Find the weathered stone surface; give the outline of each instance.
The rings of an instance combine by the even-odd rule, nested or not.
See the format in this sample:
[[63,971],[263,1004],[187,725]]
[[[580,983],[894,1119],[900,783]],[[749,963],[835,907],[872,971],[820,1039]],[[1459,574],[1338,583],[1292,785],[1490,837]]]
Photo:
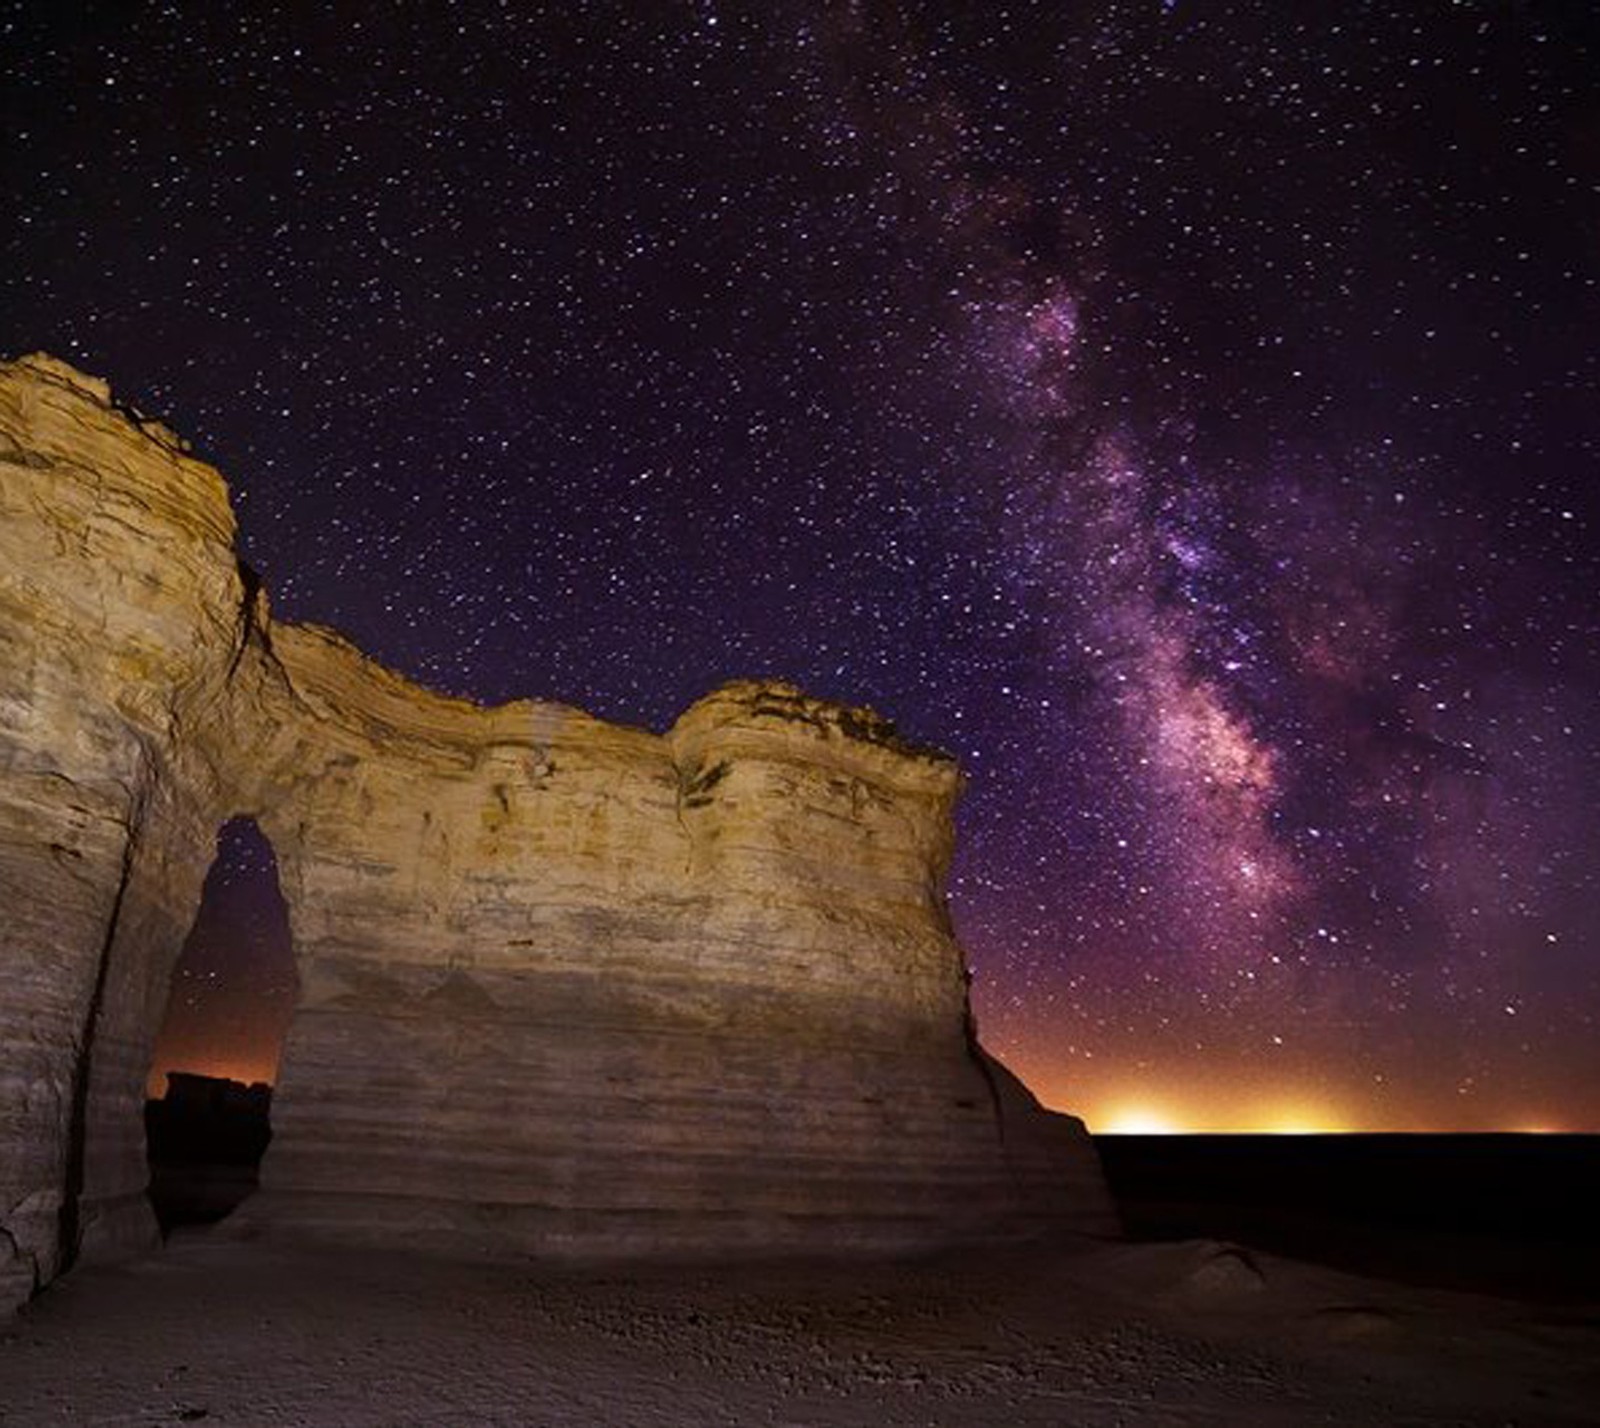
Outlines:
[[143,1198],[137,1074],[164,1002],[171,939],[185,934],[214,835],[214,793],[185,760],[180,723],[221,704],[240,608],[231,511],[218,473],[186,456],[171,435],[112,408],[105,387],[58,363],[37,357],[0,371],[0,963],[0,1222],[14,1249],[12,1278],[47,1279],[60,1265],[64,1246],[146,1236],[154,1230]]
[[324,1233],[590,1253],[919,1244],[1058,1221],[1095,1232],[1112,1226],[1094,1155],[1078,1123],[1047,1114],[972,1039],[963,966],[942,905],[958,771],[945,755],[911,746],[872,713],[823,704],[781,684],[734,683],[699,701],[660,737],[543,702],[484,708],[422,690],[372,662],[331,631],[273,623],[264,594],[237,562],[225,483],[164,430],[114,406],[105,386],[45,357],[0,366],[0,1180],[0,1298],[18,1296],[82,1250],[148,1237],[140,1096],[169,981],[222,821],[253,815],[275,845],[301,988],[280,1074],[256,1223]]

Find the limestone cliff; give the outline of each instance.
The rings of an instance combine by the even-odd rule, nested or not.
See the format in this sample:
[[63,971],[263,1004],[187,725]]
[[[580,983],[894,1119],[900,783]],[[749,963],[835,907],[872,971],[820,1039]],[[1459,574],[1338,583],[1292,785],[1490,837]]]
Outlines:
[[330,631],[274,623],[264,594],[236,561],[226,485],[166,430],[114,405],[105,386],[49,358],[0,365],[0,1136],[0,1305],[24,1295],[80,1252],[149,1236],[139,1098],[169,982],[222,821],[253,815],[276,849],[300,981],[254,1221],[301,1231],[579,1253],[918,1245],[1057,1222],[1096,1233],[1112,1226],[1094,1155],[1077,1122],[1047,1114],[972,1042],[963,966],[942,906],[958,774],[947,756],[908,744],[875,714],[820,703],[785,685],[733,683],[696,703],[661,737],[536,701],[486,709],[426,691],[379,667]]

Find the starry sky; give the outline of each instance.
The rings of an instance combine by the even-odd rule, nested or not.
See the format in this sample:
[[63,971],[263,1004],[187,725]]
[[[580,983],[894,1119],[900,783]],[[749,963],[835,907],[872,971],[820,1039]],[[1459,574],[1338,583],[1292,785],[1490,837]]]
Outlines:
[[[1589,4],[1119,0],[1018,4],[662,4],[15,4],[0,8],[1,349],[55,351],[182,432],[230,478],[247,559],[264,574],[280,617],[328,622],[410,677],[482,701],[545,696],[655,729],[730,676],[775,676],[881,712],[959,755],[968,777],[951,893],[984,1039],[1050,1102],[1100,1128],[1600,1129],[1600,402],[1600,18]],[[167,1061],[270,1076],[292,986],[270,850],[252,828],[230,826],[179,976]]]

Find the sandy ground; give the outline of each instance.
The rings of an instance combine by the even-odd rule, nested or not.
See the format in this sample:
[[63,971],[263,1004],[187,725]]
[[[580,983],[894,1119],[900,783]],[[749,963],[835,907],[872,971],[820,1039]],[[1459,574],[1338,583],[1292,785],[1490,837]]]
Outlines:
[[82,1268],[50,1289],[0,1332],[0,1420],[7,1424],[445,1425],[450,1424],[1379,1424],[1600,1422],[1600,1309],[1542,1307],[1408,1289],[1196,1242],[1176,1245],[1059,1245],[962,1252],[910,1263],[659,1266],[585,1270],[310,1250],[199,1233],[181,1234],[160,1253],[122,1265]]

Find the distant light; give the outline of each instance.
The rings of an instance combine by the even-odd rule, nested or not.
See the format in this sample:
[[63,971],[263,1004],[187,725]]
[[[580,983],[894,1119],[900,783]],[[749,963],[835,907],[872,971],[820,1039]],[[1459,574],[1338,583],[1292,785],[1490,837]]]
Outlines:
[[1314,1135],[1343,1133],[1351,1129],[1337,1113],[1315,1105],[1291,1103],[1268,1108],[1256,1118],[1256,1124],[1251,1127],[1251,1133],[1275,1135]]
[[1165,1135],[1182,1133],[1181,1128],[1162,1113],[1146,1108],[1127,1108],[1113,1113],[1104,1125],[1091,1127],[1103,1134],[1128,1135]]

